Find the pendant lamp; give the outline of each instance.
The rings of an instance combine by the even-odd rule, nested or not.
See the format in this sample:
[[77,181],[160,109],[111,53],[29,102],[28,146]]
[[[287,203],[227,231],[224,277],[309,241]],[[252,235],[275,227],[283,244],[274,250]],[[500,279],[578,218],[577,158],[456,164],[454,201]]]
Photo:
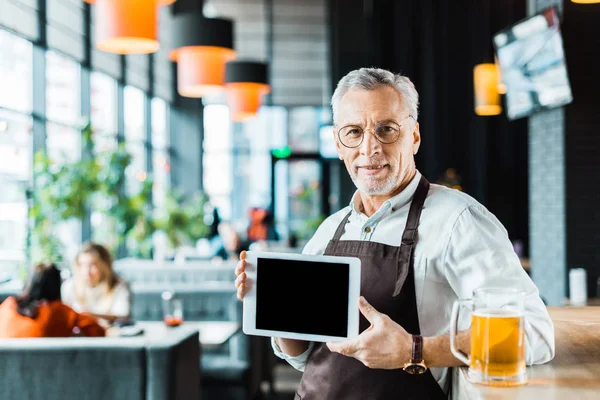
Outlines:
[[263,95],[270,92],[270,87],[268,83],[268,73],[266,64],[257,62],[240,61],[227,62],[226,69],[225,87],[228,106],[230,107],[231,117],[233,121],[242,122],[255,116],[261,104],[261,99]]
[[102,51],[119,54],[147,54],[155,52],[161,47],[158,41],[158,14],[160,6],[171,4],[177,0],[83,0],[88,3],[96,5],[95,35],[96,48]]
[[227,19],[213,18],[206,18],[198,13],[177,14],[174,18],[172,35],[173,47],[169,54],[171,60],[177,62],[178,93],[184,97],[199,98],[223,89],[225,74],[225,64],[235,58],[235,52],[233,48],[233,22]]
[[498,82],[496,65],[492,63],[478,64],[474,68],[475,107],[476,114],[482,116],[491,116],[500,114],[502,111],[500,96],[498,89]]

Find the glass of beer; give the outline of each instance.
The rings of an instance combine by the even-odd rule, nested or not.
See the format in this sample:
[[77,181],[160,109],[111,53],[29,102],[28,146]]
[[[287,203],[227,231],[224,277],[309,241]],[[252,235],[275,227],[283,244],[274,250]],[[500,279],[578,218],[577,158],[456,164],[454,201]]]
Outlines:
[[[468,377],[471,382],[493,386],[516,386],[526,384],[527,380],[525,360],[524,305],[525,293],[516,289],[502,288],[481,288],[474,291],[472,299],[455,301],[452,311],[450,335],[451,349],[455,357],[462,361],[469,366]],[[470,332],[471,336],[470,356],[458,349],[457,336],[459,313],[462,306],[469,309],[472,315]]]

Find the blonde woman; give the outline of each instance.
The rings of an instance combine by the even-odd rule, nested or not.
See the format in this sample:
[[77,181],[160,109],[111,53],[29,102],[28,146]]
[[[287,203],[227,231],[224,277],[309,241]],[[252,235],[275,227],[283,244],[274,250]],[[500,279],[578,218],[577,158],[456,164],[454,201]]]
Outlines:
[[93,315],[106,325],[112,324],[115,320],[125,320],[130,317],[131,307],[131,293],[127,283],[114,272],[112,265],[113,259],[108,250],[99,244],[91,243],[85,243],[76,257],[73,269],[73,277],[62,284],[62,301],[77,311]]

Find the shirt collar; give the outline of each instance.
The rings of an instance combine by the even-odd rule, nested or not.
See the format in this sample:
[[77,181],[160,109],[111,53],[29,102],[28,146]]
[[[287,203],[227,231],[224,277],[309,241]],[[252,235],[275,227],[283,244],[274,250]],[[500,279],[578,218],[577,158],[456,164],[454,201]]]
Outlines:
[[[386,211],[389,209],[397,210],[409,204],[417,189],[421,176],[420,172],[417,170],[414,177],[404,190],[403,190],[398,194],[384,202],[381,207],[375,214],[379,214],[382,211]],[[357,190],[352,197],[350,204],[351,211],[354,213],[363,213],[362,203],[359,195],[359,191]]]

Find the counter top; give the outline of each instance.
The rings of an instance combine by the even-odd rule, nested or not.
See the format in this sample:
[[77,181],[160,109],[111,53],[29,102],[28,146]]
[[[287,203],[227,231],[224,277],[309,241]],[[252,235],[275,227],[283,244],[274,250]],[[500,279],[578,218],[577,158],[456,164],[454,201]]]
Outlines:
[[527,385],[514,388],[496,388],[473,384],[467,380],[466,368],[455,368],[453,374],[453,399],[499,399],[534,399],[543,400],[566,399],[600,399],[600,307],[549,307],[548,309],[555,326],[556,355],[552,362],[527,368],[529,381]]

